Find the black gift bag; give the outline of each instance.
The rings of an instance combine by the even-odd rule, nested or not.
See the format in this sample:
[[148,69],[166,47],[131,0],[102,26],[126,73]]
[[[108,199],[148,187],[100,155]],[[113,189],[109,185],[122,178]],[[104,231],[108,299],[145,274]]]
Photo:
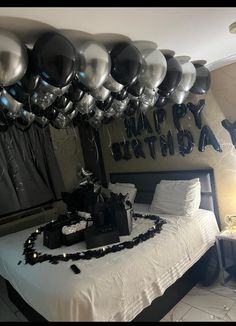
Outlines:
[[111,196],[108,202],[108,209],[110,216],[119,232],[120,237],[121,236],[128,235],[132,232],[133,222],[133,211],[132,206],[130,202],[126,200],[127,195],[125,196],[121,194],[116,194],[111,192],[110,194]]
[[132,231],[133,223],[133,210],[132,208],[126,209],[125,208],[121,210],[115,210],[114,213],[114,217],[115,223],[119,232],[120,237],[121,236],[130,235]]

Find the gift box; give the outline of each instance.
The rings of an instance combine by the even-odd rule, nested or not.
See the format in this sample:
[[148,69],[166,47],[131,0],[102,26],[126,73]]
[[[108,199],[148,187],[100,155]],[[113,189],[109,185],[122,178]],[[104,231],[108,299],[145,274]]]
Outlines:
[[55,249],[60,247],[62,243],[62,239],[61,228],[57,228],[53,229],[45,229],[43,233],[43,245],[51,249]]
[[84,241],[84,229],[82,230],[68,234],[66,235],[67,234],[62,234],[62,243],[67,246],[70,246],[74,244],[79,242]]
[[84,235],[86,243],[87,249],[90,249],[107,245],[115,243],[120,242],[119,235],[119,231],[117,230],[106,230],[108,231],[98,229],[93,226],[86,228]]

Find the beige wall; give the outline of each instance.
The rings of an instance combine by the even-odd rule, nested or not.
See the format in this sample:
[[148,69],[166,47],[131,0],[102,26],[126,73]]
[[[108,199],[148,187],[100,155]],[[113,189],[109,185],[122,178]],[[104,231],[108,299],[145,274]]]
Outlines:
[[[113,158],[109,147],[110,141],[107,128],[108,126],[110,133],[112,142],[120,142],[125,134],[124,126],[122,121],[116,121],[106,126],[103,126],[100,132],[106,172],[108,177],[110,172],[150,171],[188,169],[192,169],[212,167],[214,169],[216,181],[216,189],[222,225],[224,224],[223,219],[226,214],[236,214],[236,150],[233,146],[228,132],[221,126],[221,121],[226,118],[232,121],[236,120],[236,63],[211,72],[212,82],[211,88],[206,97],[206,104],[202,114],[202,125],[208,124],[212,129],[220,144],[223,151],[222,153],[216,152],[212,146],[207,146],[204,152],[199,152],[197,148],[200,134],[200,130],[196,126],[192,115],[189,111],[181,122],[183,127],[190,130],[194,137],[195,146],[192,153],[183,158],[179,153],[176,135],[176,131],[173,125],[171,108],[170,104],[165,107],[167,114],[167,119],[162,129],[165,135],[170,128],[174,137],[175,149],[175,156],[162,157],[160,148],[158,135],[154,132],[157,136],[157,158],[154,160],[150,157],[147,145],[143,143],[143,147],[146,154],[146,159],[141,158],[137,159],[133,157],[130,161],[123,160],[116,162]],[[195,103],[205,96],[191,96],[187,101]],[[154,126],[151,111],[148,115],[154,131]],[[140,139],[148,135],[144,132]]]
[[78,183],[80,179],[78,173],[83,165],[84,165],[83,156],[80,140],[78,132],[78,128],[56,129],[51,126],[51,136],[54,148],[55,153],[57,158],[64,182],[66,191],[71,191]]

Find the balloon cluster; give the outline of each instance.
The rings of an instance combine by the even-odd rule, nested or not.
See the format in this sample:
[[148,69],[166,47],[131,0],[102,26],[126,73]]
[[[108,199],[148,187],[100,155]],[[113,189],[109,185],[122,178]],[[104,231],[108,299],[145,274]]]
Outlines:
[[132,117],[136,111],[143,114],[153,108],[159,111],[169,101],[181,105],[190,92],[197,94],[205,94],[210,86],[210,74],[203,61],[190,62],[190,57],[174,57],[174,52],[170,50],[158,50],[155,43],[148,41],[132,41],[126,40],[111,42],[108,46],[95,38],[84,38],[75,42],[59,32],[46,32],[38,38],[31,49],[27,48],[16,35],[0,29],[0,62],[1,66],[0,77],[0,120],[1,130],[6,130],[12,122],[20,128],[27,129],[33,122],[44,128],[49,124],[56,128],[63,128],[85,122],[96,128],[103,123],[107,123],[116,118]]

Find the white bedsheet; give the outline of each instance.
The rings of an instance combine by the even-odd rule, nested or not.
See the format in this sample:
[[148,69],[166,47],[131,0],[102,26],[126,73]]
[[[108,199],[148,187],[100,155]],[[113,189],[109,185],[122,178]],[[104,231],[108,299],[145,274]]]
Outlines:
[[[49,321],[130,321],[180,277],[214,244],[215,236],[219,231],[213,212],[199,209],[195,217],[191,219],[173,216],[161,215],[167,222],[163,227],[161,233],[131,249],[109,254],[101,258],[75,262],[82,272],[77,275],[70,270],[70,266],[73,262],[60,262],[56,265],[45,262],[33,266],[24,264],[24,258],[22,254],[23,243],[27,237],[35,228],[25,230],[0,238],[0,274],[11,283],[24,300]],[[58,253],[63,251],[73,252],[86,249],[83,243],[68,247],[52,250],[45,248],[42,244],[42,233],[36,241],[36,248],[43,252]],[[132,238],[154,224],[149,220],[138,219],[134,224]],[[121,241],[128,240],[130,236],[121,237]],[[21,264],[17,266],[18,260],[22,260]]]

